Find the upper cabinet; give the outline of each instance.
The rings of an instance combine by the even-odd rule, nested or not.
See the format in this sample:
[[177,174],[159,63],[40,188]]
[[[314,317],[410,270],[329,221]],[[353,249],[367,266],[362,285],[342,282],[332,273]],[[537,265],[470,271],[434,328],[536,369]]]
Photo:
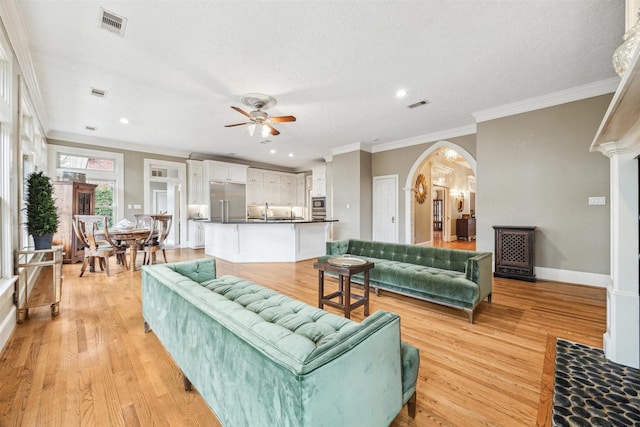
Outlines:
[[275,206],[303,206],[305,202],[299,203],[297,196],[297,184],[296,175],[274,171],[249,168],[247,172],[247,204],[254,205],[261,205],[265,203]]
[[209,168],[209,174],[210,180],[226,182],[245,183],[247,182],[247,166],[229,163],[207,160],[206,162]]
[[306,199],[305,188],[306,178],[304,173],[296,174],[296,206],[306,206]]
[[326,196],[326,166],[320,166],[312,168],[312,178],[313,182],[312,195],[316,197]]
[[204,172],[204,163],[201,161],[191,160],[187,160],[188,168],[188,204],[202,205],[208,203],[204,188],[205,177]]

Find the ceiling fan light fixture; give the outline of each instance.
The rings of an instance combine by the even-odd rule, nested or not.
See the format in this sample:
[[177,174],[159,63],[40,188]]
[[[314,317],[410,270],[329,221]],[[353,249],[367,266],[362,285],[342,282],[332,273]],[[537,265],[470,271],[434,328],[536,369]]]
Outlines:
[[247,125],[247,130],[250,136],[253,136],[255,132],[256,127],[255,123],[251,123]]
[[268,125],[264,124],[262,126],[262,137],[265,138],[270,134],[270,129]]

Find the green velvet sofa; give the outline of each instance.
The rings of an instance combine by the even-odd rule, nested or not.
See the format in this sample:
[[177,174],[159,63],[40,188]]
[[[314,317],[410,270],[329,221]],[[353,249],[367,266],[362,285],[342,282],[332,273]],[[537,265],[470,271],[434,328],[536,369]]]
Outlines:
[[237,277],[229,276],[216,277],[215,259],[208,258],[192,261],[144,266],[142,273],[142,310],[146,332],[153,331],[185,375],[185,390],[194,385],[224,426],[388,426],[406,403],[411,417],[415,416],[415,394],[419,360],[418,349],[400,341],[400,316],[389,312],[377,311],[360,323],[324,311]]
[[[467,313],[469,322],[473,323],[474,311],[485,298],[491,303],[492,285],[492,277],[491,270],[492,254],[488,252],[477,252],[403,244],[348,239],[326,242],[326,256],[319,257],[317,261],[324,261],[337,256],[349,255],[373,262],[375,266],[370,272],[370,285],[378,293],[378,288],[444,305],[462,309]],[[353,281],[363,283],[363,274],[353,276]]]

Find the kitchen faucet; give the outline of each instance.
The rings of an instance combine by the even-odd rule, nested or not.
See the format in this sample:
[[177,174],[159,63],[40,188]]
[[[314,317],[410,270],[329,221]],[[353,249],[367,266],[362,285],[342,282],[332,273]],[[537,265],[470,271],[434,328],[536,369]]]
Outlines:
[[264,218],[265,223],[268,219],[268,203],[265,202],[264,217]]

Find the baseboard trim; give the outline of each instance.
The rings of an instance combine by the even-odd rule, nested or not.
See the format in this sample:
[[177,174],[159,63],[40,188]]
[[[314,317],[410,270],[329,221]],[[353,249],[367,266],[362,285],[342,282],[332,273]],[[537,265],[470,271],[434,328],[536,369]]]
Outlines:
[[536,279],[578,284],[606,288],[611,284],[611,278],[609,275],[560,269],[556,269],[536,266],[535,269]]
[[0,352],[2,351],[14,330],[16,326],[16,307],[12,303],[14,288],[14,284],[17,279],[17,275],[6,279],[0,279],[0,307],[10,307],[9,309],[3,308],[4,316],[1,320],[0,327]]
[[0,325],[0,352],[4,350],[6,344],[14,330],[16,326],[16,308],[12,307],[7,314]]

